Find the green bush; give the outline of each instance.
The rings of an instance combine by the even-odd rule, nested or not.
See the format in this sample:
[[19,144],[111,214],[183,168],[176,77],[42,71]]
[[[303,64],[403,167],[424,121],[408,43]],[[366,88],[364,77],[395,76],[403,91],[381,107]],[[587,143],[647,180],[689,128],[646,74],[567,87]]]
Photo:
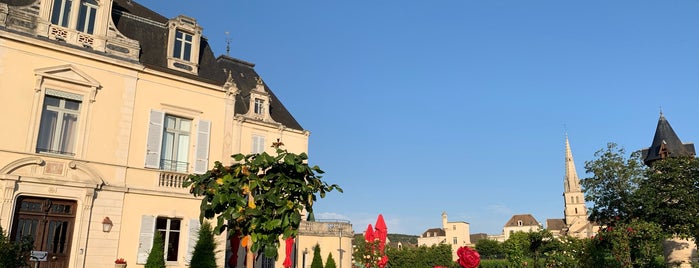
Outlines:
[[320,247],[317,243],[316,246],[314,248],[314,253],[313,258],[311,264],[311,268],[323,268],[322,258],[320,254]]
[[193,252],[192,258],[190,262],[190,267],[205,268],[217,268],[216,259],[216,244],[214,239],[214,235],[210,222],[204,222],[200,227],[198,235],[198,239]]
[[27,261],[29,258],[30,253],[33,248],[33,242],[30,237],[25,237],[20,241],[16,242],[10,241],[8,237],[6,237],[1,226],[0,228],[0,268],[8,268],[23,267],[27,265]]
[[336,264],[332,256],[332,252],[331,254],[330,252],[326,260],[325,268],[336,268]]
[[508,261],[504,259],[482,259],[479,266],[481,268],[508,268]]
[[145,265],[144,268],[165,268],[164,246],[164,242],[163,237],[159,234],[161,233],[156,231],[153,240],[153,244]]

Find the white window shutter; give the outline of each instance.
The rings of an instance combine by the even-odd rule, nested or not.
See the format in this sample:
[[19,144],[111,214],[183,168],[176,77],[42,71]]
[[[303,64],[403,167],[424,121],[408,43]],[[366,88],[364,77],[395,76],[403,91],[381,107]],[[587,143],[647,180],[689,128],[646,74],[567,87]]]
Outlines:
[[252,153],[255,154],[261,153],[264,152],[265,148],[264,147],[265,141],[265,137],[263,136],[257,135],[253,135],[252,149]]
[[199,120],[199,124],[197,128],[197,139],[196,158],[195,162],[194,173],[198,174],[202,174],[206,172],[208,168],[209,146],[210,141],[210,137],[211,121]]
[[148,215],[142,215],[140,233],[139,238],[139,242],[137,258],[137,264],[145,264],[152,247],[154,237],[155,227],[155,217]]
[[151,110],[150,113],[149,125],[148,129],[147,144],[145,160],[145,167],[150,168],[160,168],[160,158],[161,152],[163,131],[164,113],[160,111],[155,110]]
[[191,219],[189,220],[188,231],[188,243],[187,252],[185,257],[185,261],[188,265],[189,264],[192,258],[193,252],[196,244],[198,240],[199,234],[200,224],[198,219]]

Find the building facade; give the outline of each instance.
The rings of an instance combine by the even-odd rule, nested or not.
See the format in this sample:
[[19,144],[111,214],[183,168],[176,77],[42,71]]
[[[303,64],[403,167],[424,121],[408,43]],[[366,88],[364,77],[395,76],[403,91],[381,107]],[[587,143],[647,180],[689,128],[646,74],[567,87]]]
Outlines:
[[[0,142],[0,224],[14,239],[27,235],[35,238],[35,250],[48,252],[47,260],[38,263],[38,267],[113,267],[115,258],[124,258],[131,267],[141,267],[151,249],[153,236],[157,231],[165,237],[167,267],[187,267],[199,226],[199,202],[181,185],[188,174],[206,172],[217,159],[229,165],[232,153],[272,153],[271,142],[282,141],[285,149],[296,153],[307,152],[309,132],[301,126],[254,70],[254,64],[227,56],[215,56],[195,18],[183,16],[168,19],[132,0],[0,0],[0,99],[7,100],[0,108],[5,125]],[[223,250],[217,256],[221,267],[228,266]],[[281,261],[268,263],[267,267],[281,267]],[[219,237],[220,251],[225,247],[224,237]]]
[[418,239],[418,246],[428,246],[437,245],[442,243],[451,245],[452,249],[452,255],[454,260],[458,259],[456,253],[459,247],[466,246],[472,246],[470,238],[470,224],[462,221],[457,221],[449,222],[447,212],[442,212],[442,228],[431,228],[424,232]]

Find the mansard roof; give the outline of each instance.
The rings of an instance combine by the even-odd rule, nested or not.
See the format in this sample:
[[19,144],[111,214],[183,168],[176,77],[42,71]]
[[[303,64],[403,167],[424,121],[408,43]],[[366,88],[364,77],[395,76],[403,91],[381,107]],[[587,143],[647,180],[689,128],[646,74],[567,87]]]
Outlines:
[[[530,214],[521,214],[517,215],[513,215],[510,220],[506,223],[504,227],[508,227],[529,226],[540,226],[539,222]],[[523,225],[519,225],[519,221],[521,221]]]
[[[112,16],[114,23],[119,31],[127,37],[139,41],[141,47],[140,62],[148,68],[221,86],[225,84],[228,76],[227,71],[231,72],[234,81],[240,91],[237,97],[235,110],[236,114],[246,114],[249,108],[249,98],[250,90],[255,88],[259,76],[254,69],[254,64],[227,56],[215,57],[212,49],[205,37],[201,39],[199,54],[199,68],[197,74],[191,74],[170,69],[167,65],[168,30],[167,23],[169,19],[131,0],[114,0]],[[290,129],[303,130],[301,126],[271,90],[265,84],[265,88],[270,94],[270,105],[269,112],[272,119]]]
[[441,228],[433,228],[426,230],[421,236],[422,238],[431,237],[442,237],[446,236],[445,230]]
[[695,148],[693,143],[682,144],[682,142],[662,113],[661,113],[658,122],[653,140],[650,147],[642,150],[642,158],[645,164],[649,165],[654,161],[662,159],[666,157],[679,156],[695,156]]
[[546,222],[546,229],[550,230],[551,231],[562,231],[566,226],[565,220],[563,219],[547,219]]

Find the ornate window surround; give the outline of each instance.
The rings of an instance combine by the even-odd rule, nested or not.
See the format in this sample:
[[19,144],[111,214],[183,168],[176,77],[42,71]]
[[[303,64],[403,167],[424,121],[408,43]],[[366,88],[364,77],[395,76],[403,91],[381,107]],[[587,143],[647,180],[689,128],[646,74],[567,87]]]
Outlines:
[[[167,64],[170,69],[181,71],[193,74],[198,74],[200,43],[202,36],[202,27],[198,24],[194,18],[189,17],[182,15],[178,16],[169,20],[167,26],[169,30],[168,46],[167,51]],[[176,39],[176,34],[178,31],[183,32],[192,36],[190,57],[189,61],[174,57],[174,51]]]

